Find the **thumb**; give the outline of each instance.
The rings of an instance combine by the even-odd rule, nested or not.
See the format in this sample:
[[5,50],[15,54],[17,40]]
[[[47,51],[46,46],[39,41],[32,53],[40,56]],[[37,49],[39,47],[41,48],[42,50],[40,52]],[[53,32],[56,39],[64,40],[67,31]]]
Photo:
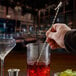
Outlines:
[[48,38],[55,40],[56,36],[56,33],[54,32],[50,32],[48,36]]

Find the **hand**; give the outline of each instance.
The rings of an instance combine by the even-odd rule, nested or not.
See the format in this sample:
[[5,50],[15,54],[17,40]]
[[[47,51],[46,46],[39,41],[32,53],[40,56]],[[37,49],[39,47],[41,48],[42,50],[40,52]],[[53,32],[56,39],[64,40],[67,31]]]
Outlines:
[[47,41],[51,47],[52,49],[61,48],[65,48],[64,41],[64,37],[66,33],[66,32],[71,30],[71,28],[70,28],[65,24],[63,24],[59,23],[61,24],[58,23],[53,25],[52,26],[46,33]]

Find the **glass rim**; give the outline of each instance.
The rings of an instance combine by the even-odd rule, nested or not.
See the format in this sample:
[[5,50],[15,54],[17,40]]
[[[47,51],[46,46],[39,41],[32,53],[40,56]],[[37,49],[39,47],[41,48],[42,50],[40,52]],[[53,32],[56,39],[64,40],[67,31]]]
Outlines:
[[8,69],[8,72],[15,71],[20,71],[20,69]]
[[36,45],[45,44],[43,43],[29,43],[25,46]]

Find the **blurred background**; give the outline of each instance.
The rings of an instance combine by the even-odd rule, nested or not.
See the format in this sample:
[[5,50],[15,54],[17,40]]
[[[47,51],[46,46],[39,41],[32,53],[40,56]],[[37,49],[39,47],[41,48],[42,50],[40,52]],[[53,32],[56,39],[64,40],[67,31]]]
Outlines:
[[[47,30],[51,27],[53,19],[55,15],[56,11],[54,9],[56,8],[60,1],[62,1],[62,5],[60,9],[57,17],[55,23],[64,23],[68,26],[74,29],[76,28],[76,0],[0,0],[0,33],[8,33],[13,35],[13,36],[16,40],[16,46],[8,55],[5,59],[5,67],[4,65],[5,71],[5,76],[8,76],[7,71],[10,68],[19,68],[21,71],[20,76],[26,76],[26,50],[27,52],[26,46],[28,43],[43,42],[44,42],[46,38],[45,34]],[[58,49],[51,51],[51,74],[55,72],[62,71],[68,68],[70,68],[76,70],[76,55],[74,54],[69,54],[63,49]]]

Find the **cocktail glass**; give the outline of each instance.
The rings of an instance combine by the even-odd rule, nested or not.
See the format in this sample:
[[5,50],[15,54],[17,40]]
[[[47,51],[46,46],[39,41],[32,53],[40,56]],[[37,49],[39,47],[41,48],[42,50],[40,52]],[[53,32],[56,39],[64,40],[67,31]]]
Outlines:
[[[49,47],[48,46],[44,47],[44,50],[41,52],[41,50],[43,46],[43,43],[32,43],[27,45],[27,76],[50,76],[50,51],[49,51]],[[41,54],[41,57],[40,54]],[[41,54],[42,53],[42,54]]]
[[4,60],[5,58],[11,50],[15,47],[16,43],[15,38],[14,40],[12,34],[0,34],[0,53],[1,65],[1,76],[4,76]]

